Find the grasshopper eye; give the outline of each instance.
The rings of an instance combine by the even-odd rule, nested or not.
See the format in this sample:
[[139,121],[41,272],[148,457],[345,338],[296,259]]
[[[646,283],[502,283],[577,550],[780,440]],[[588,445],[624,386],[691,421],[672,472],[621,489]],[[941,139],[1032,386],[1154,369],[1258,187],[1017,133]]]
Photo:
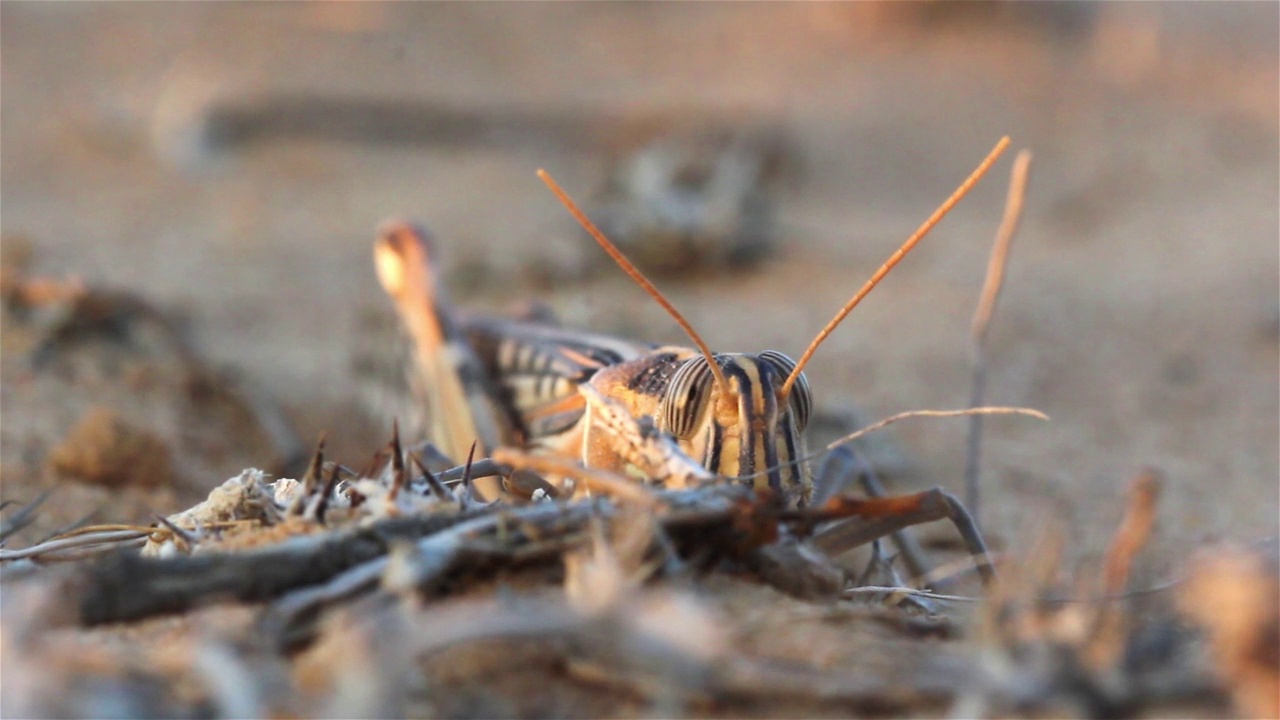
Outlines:
[[665,430],[680,438],[689,438],[693,433],[710,397],[715,377],[706,359],[700,356],[689,359],[677,370],[667,387],[660,411],[661,421]]
[[[797,430],[803,431],[809,422],[812,406],[812,394],[806,377],[803,372],[798,377],[791,390],[789,400],[795,420]],[[796,365],[795,361],[782,353],[770,350],[760,353],[758,358],[778,372],[781,378],[786,378],[791,374]]]

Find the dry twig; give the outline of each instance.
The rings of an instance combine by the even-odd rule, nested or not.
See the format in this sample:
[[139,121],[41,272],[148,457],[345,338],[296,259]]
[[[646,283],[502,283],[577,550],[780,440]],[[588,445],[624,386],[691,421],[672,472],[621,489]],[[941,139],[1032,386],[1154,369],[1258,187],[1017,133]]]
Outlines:
[[[1012,170],[1009,190],[1004,213],[990,256],[986,278],[972,322],[971,338],[973,373],[969,406],[976,407],[982,405],[986,384],[986,342],[989,325],[1003,284],[1006,261],[1021,215],[1032,156],[1025,148],[1016,156]],[[965,473],[965,503],[977,522],[980,517],[980,492],[979,483],[982,419],[981,414],[970,417]]]

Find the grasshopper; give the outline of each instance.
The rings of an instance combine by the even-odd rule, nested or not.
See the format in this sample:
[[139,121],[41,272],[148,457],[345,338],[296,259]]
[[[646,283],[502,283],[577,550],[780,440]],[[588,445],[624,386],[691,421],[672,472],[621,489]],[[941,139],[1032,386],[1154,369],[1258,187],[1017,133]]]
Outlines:
[[[638,342],[564,328],[536,319],[464,315],[451,307],[439,276],[433,245],[424,231],[406,222],[388,222],[379,229],[374,256],[379,279],[392,300],[415,349],[410,381],[427,406],[431,439],[448,457],[461,458],[473,449],[485,457],[501,446],[516,446],[532,454],[574,458],[587,468],[627,473],[677,486],[717,478],[736,478],[780,495],[791,508],[809,504],[814,486],[804,434],[814,401],[803,369],[818,347],[843,319],[987,171],[1009,143],[1006,137],[937,211],[891,256],[821,331],[797,361],[780,352],[714,353],[684,318],[576,206],[544,171],[538,174],[605,251],[673,317],[694,342],[695,348]],[[480,490],[490,499],[526,495],[514,483],[498,480]],[[669,471],[654,473],[654,456]],[[547,478],[563,488],[570,478]]]

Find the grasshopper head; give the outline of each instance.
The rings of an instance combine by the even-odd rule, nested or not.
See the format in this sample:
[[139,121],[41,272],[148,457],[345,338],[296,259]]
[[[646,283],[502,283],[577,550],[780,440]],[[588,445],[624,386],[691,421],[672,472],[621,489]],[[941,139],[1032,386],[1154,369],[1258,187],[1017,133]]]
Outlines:
[[764,473],[754,479],[755,484],[784,494],[793,505],[806,503],[813,483],[804,457],[807,453],[803,434],[811,413],[812,399],[807,380],[802,372],[787,395],[781,392],[796,363],[781,352],[767,351],[757,354],[719,354],[715,356],[726,382],[724,386],[717,382],[705,356],[690,357],[677,368],[667,386],[657,414],[658,426],[675,436],[687,452],[715,474],[730,477]]

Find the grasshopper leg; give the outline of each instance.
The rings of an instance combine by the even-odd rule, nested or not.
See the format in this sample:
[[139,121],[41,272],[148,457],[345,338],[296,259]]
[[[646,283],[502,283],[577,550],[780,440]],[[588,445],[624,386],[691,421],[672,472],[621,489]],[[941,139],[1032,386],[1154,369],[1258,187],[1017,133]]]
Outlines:
[[[837,495],[848,490],[855,479],[867,495],[873,498],[885,498],[888,493],[871,466],[851,447],[841,446],[831,452],[821,466],[815,481],[815,490],[812,505],[818,507]],[[900,552],[907,567],[914,577],[923,577],[929,575],[932,569],[924,551],[911,533],[904,528],[890,534],[891,539]]]
[[[415,364],[412,383],[422,395],[430,416],[430,435],[447,457],[465,457],[474,444],[482,458],[513,435],[508,421],[494,402],[497,395],[480,360],[460,329],[436,271],[426,233],[410,223],[390,220],[379,228],[375,248],[375,263],[383,288],[393,300],[402,325],[413,341]],[[483,483],[479,490],[491,500],[502,495],[501,485],[494,483]]]
[[830,554],[838,554],[914,525],[945,519],[950,520],[957,529],[985,585],[995,580],[995,572],[986,543],[971,516],[957,498],[939,488],[913,494],[864,499],[836,495],[823,506],[832,515],[847,518],[828,525],[817,532],[813,540],[817,547]]

